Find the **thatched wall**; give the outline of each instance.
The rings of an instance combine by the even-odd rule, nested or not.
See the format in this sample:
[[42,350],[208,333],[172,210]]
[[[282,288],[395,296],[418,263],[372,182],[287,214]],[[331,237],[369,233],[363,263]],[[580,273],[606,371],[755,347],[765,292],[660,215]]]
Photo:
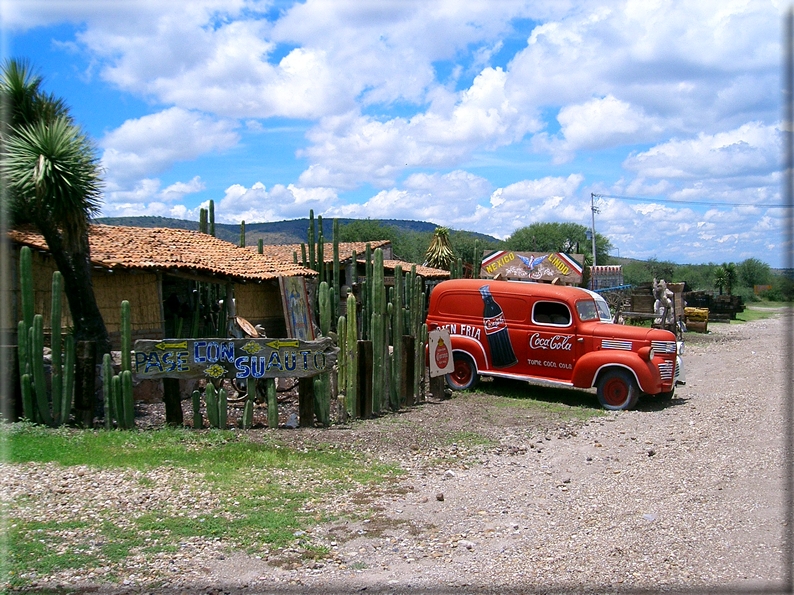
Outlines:
[[277,281],[268,281],[261,283],[255,283],[235,284],[234,291],[238,315],[244,318],[254,325],[261,324],[265,329],[267,336],[272,337],[286,337],[286,328],[279,285]]
[[[161,301],[158,277],[156,273],[133,271],[120,271],[109,273],[95,269],[92,273],[93,286],[96,299],[115,349],[120,348],[120,307],[122,300],[130,301],[132,334],[133,338],[156,338],[162,336]],[[32,263],[33,268],[34,312],[44,316],[45,333],[49,334],[51,326],[52,274],[57,268],[54,260],[49,254],[33,251]],[[18,261],[19,251],[14,250],[14,274],[12,286],[14,307],[11,316],[14,326],[21,317],[21,297],[19,289],[19,266]],[[62,299],[62,328],[65,330],[73,324],[65,295]]]

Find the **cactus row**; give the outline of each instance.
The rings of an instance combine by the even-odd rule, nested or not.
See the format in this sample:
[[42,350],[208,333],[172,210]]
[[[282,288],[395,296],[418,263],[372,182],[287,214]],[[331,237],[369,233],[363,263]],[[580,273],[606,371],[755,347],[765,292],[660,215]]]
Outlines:
[[36,423],[58,426],[68,421],[72,405],[74,388],[75,344],[71,334],[62,342],[62,312],[63,278],[59,271],[54,271],[52,276],[51,329],[51,361],[50,384],[48,388],[44,359],[44,315],[35,314],[31,249],[25,245],[20,251],[20,287],[22,318],[18,323],[17,346],[23,410],[23,417]]
[[131,365],[132,345],[130,303],[125,299],[121,304],[121,360],[120,371],[118,375],[114,375],[111,354],[104,354],[102,364],[103,394],[105,410],[105,428],[110,430],[114,419],[119,429],[131,429],[135,428],[134,415],[134,402]]

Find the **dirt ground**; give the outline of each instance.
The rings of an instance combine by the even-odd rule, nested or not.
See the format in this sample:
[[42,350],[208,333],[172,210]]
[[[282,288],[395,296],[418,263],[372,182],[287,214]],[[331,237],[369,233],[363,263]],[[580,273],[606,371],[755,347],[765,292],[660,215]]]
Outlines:
[[[156,568],[137,567],[118,586],[76,576],[72,584],[95,592],[236,595],[260,593],[692,593],[791,593],[791,513],[787,510],[790,457],[785,355],[787,314],[781,310],[774,318],[749,323],[712,325],[708,334],[687,334],[684,360],[687,382],[668,403],[644,398],[633,411],[607,412],[600,410],[594,391],[543,389],[513,382],[483,382],[477,392],[456,393],[453,398],[428,401],[378,418],[319,428],[286,428],[296,411],[295,395],[281,395],[279,439],[299,449],[323,444],[364,452],[401,467],[403,476],[378,488],[347,493],[324,505],[335,512],[333,521],[321,522],[298,535],[291,547],[257,556],[229,552],[220,542],[190,543]],[[141,429],[162,424],[163,404],[141,406],[136,422]],[[266,411],[262,405],[257,408],[252,438],[275,432],[265,427]],[[92,489],[116,490],[114,477],[93,477]],[[320,559],[305,554],[319,547],[329,553]],[[183,402],[186,424],[192,419],[190,400]],[[22,468],[15,482],[28,482]],[[233,403],[230,423],[240,416]],[[528,395],[540,403],[527,406]],[[145,579],[151,573],[158,587]]]

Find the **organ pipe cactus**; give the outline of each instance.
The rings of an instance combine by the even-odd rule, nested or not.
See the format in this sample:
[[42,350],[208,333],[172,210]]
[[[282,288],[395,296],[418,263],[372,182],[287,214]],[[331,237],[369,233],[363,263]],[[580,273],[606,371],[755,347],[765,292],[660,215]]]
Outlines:
[[314,214],[313,210],[310,210],[308,234],[307,233],[308,253],[308,267],[316,271],[315,250],[315,233]]
[[356,304],[355,296],[351,293],[347,299],[347,306],[345,354],[347,360],[345,382],[346,380],[346,408],[349,415],[353,416],[355,413],[355,406],[358,396],[357,386],[358,374],[358,332],[357,327]]
[[273,428],[277,428],[279,418],[278,414],[277,393],[275,379],[271,378],[265,379],[267,398],[268,427]]
[[116,417],[115,410],[115,402],[112,393],[112,385],[113,371],[111,354],[105,353],[103,356],[102,369],[103,391],[103,396],[105,416],[104,421],[105,429],[109,430],[112,429],[112,419]]
[[[398,263],[394,270],[394,285],[393,318],[392,322],[393,334],[392,340],[393,348],[393,358],[392,381],[396,393],[402,385],[402,365],[401,367],[404,326],[403,295],[403,282],[402,267]],[[400,408],[405,396],[397,394],[397,399],[391,401],[392,408],[396,410]]]

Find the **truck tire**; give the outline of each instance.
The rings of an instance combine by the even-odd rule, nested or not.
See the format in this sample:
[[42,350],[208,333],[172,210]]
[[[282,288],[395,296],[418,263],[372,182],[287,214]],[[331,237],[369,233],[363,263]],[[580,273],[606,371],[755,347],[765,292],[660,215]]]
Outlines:
[[454,371],[446,375],[446,381],[448,386],[454,390],[465,390],[471,388],[476,385],[479,379],[474,362],[470,356],[464,353],[457,352],[453,353]]
[[632,408],[637,404],[640,394],[640,390],[634,377],[631,373],[626,370],[620,369],[611,369],[603,373],[600,377],[597,384],[597,394],[599,402],[605,409],[612,410],[627,410]]

